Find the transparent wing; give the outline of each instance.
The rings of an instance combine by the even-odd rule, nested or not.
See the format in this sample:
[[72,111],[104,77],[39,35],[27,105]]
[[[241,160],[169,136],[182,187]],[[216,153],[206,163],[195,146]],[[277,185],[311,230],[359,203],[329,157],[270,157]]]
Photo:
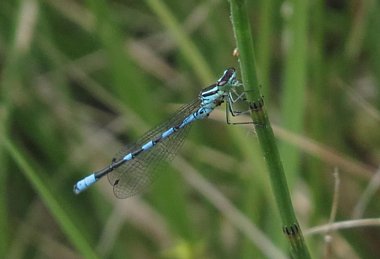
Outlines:
[[[141,153],[133,159],[121,165],[121,166],[107,174],[108,179],[113,188],[114,193],[117,198],[127,198],[143,191],[153,182],[157,175],[158,167],[165,165],[164,161],[169,161],[173,159],[178,150],[181,146],[185,137],[190,129],[191,124],[179,130],[168,137],[160,141],[153,147]],[[196,99],[192,102],[183,106],[168,120],[149,131],[144,135],[133,145],[121,149],[116,155],[114,159],[116,161],[120,160],[126,155],[136,150],[138,150],[146,143],[159,137],[165,131],[181,123],[188,116],[198,109],[200,105],[200,99]]]

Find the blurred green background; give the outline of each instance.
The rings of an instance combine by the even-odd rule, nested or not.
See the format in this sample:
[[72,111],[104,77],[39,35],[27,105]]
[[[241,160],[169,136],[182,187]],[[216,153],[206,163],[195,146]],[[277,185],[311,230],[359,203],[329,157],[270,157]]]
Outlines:
[[[0,258],[255,258],[276,257],[287,250],[263,159],[258,147],[253,127],[233,126],[225,124],[224,106],[215,111],[209,119],[196,123],[176,159],[162,171],[154,185],[144,194],[125,200],[118,200],[112,194],[112,189],[105,178],[78,197],[72,193],[73,184],[90,172],[105,167],[123,144],[131,143],[147,130],[169,116],[178,106],[194,99],[202,88],[214,82],[230,65],[238,68],[228,2],[219,0],[197,1],[142,1],[6,0],[0,2],[0,191]],[[316,258],[380,258],[379,204],[380,120],[380,2],[375,0],[327,0],[301,1],[258,0],[248,2],[247,11],[250,16],[260,80],[267,108],[277,137],[296,212],[312,254]],[[352,222],[344,229],[330,232],[332,242],[326,243],[326,230],[307,235],[311,227],[358,218],[366,226],[358,227]],[[331,212],[334,203],[336,215]]]

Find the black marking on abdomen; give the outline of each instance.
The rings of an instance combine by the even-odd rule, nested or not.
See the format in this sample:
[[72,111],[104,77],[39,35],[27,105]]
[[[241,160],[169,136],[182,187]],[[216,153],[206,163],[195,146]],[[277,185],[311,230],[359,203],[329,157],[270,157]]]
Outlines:
[[141,148],[140,149],[132,153],[132,159],[136,157],[138,155],[143,151],[145,150]]
[[153,146],[157,144],[157,143],[161,141],[162,137],[162,135],[160,135],[160,136],[156,138],[156,139],[151,142],[153,142]]

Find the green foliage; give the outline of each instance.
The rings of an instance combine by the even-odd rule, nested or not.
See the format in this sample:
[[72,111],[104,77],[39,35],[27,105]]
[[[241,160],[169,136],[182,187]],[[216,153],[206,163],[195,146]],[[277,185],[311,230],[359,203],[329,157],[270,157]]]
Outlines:
[[[0,191],[0,258],[73,258],[78,256],[108,258],[258,258],[282,255],[284,240],[265,165],[252,128],[226,125],[223,108],[214,112],[210,119],[196,123],[177,159],[167,167],[147,193],[125,200],[118,200],[112,196],[112,189],[105,178],[80,196],[73,195],[72,186],[81,177],[108,164],[120,146],[135,140],[148,129],[169,116],[177,106],[195,99],[200,89],[214,82],[227,66],[238,67],[237,58],[232,55],[235,45],[227,1],[103,1],[18,0],[0,2]],[[257,60],[258,78],[275,134],[281,142],[281,153],[297,217],[306,234],[311,227],[329,223],[334,190],[333,170],[336,166],[341,174],[337,217],[331,221],[379,217],[377,182],[372,177],[380,162],[379,99],[380,66],[379,21],[380,4],[376,1],[290,1],[263,0],[249,2],[247,11],[250,21]],[[348,229],[336,232],[328,250],[322,233],[305,237],[313,256],[318,258],[327,253],[334,258],[355,254],[359,258],[379,258],[378,244],[379,235],[375,225],[364,229]]]

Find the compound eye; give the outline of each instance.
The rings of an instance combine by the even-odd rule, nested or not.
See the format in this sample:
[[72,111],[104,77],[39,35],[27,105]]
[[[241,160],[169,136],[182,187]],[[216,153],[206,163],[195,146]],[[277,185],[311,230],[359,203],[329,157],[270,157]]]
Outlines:
[[219,86],[223,86],[229,82],[233,82],[235,77],[235,70],[234,68],[230,68],[226,70],[225,69],[223,76],[218,80],[217,85]]
[[228,82],[226,81],[219,81],[217,85],[220,86],[222,86],[226,84]]

